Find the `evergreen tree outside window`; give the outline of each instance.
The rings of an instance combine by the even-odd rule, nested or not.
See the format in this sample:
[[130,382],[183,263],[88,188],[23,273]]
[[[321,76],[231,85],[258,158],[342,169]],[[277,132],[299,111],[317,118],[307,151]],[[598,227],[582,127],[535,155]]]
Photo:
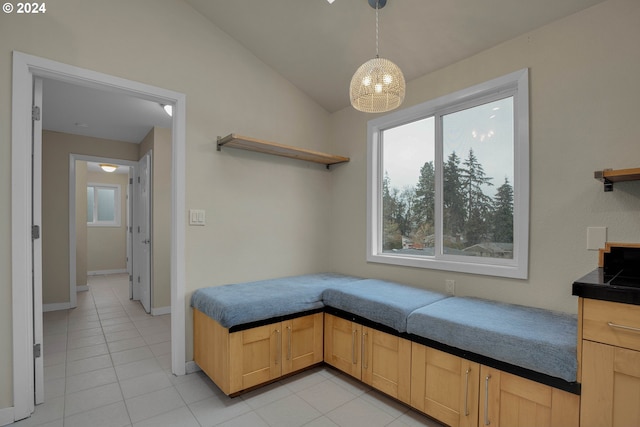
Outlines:
[[529,189],[528,130],[528,71],[523,70],[492,81],[370,121],[368,127],[369,148],[368,193],[368,261],[526,279],[528,266],[528,193]]

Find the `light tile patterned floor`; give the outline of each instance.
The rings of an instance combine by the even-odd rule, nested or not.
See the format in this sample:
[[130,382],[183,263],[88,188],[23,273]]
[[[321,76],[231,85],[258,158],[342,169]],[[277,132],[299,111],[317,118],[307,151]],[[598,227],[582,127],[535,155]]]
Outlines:
[[438,423],[375,391],[363,384],[328,367],[313,369],[232,399],[226,396],[202,373],[176,377],[170,373],[170,316],[151,316],[145,313],[140,304],[129,300],[127,275],[91,276],[88,292],[78,292],[78,308],[71,310],[44,313],[44,349],[45,403],[36,407],[35,413],[29,418],[11,425],[17,427],[39,426],[48,427],[174,427],[210,427],[214,426],[237,427],[329,427],[423,426],[440,427]]

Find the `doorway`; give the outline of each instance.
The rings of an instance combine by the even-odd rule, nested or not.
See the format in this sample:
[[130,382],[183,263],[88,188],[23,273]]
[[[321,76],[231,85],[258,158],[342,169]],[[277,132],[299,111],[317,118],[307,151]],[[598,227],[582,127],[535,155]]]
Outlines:
[[[42,311],[41,278],[42,263],[33,253],[35,235],[32,218],[29,214],[33,210],[35,219],[41,214],[39,205],[33,203],[31,196],[40,191],[41,182],[32,176],[38,176],[42,166],[38,161],[41,149],[34,137],[32,110],[35,77],[52,78],[86,87],[99,88],[111,93],[120,93],[159,103],[173,105],[171,199],[172,203],[171,222],[171,357],[172,372],[177,375],[185,374],[185,314],[184,287],[185,271],[184,249],[185,231],[185,96],[179,93],[115,77],[14,51],[13,60],[12,142],[12,262],[14,394],[14,416],[16,420],[28,417],[34,410],[35,383],[34,366],[37,357],[36,348],[42,345],[42,320],[34,320],[34,313]],[[32,155],[36,160],[32,166]]]
[[[118,274],[126,274],[128,278],[128,293],[129,299],[140,301],[142,283],[146,283],[149,289],[151,280],[134,280],[139,274],[143,262],[152,262],[147,256],[144,260],[136,251],[142,249],[133,245],[140,240],[150,240],[150,235],[140,239],[137,230],[139,219],[137,203],[140,196],[139,185],[134,185],[139,175],[139,162],[110,158],[70,154],[69,182],[75,182],[75,192],[70,191],[69,204],[70,222],[69,251],[71,288],[79,292],[88,290],[88,281],[91,276]],[[142,218],[149,224],[151,215],[143,213]],[[146,202],[142,207],[148,212],[152,211]],[[150,256],[150,248],[142,248]],[[100,166],[106,164],[107,172]],[[143,269],[148,273],[150,266]],[[145,305],[146,313],[151,311]]]

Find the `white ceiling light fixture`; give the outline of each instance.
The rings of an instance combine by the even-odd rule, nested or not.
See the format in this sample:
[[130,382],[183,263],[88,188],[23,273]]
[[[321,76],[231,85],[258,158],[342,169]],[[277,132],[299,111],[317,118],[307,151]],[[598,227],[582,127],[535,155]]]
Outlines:
[[335,0],[327,0],[329,4],[332,4],[334,1]]
[[379,30],[378,10],[386,5],[387,0],[368,0],[369,5],[376,9],[376,57],[368,61],[359,67],[352,78],[350,85],[350,98],[352,106],[357,110],[370,113],[378,113],[390,111],[400,106],[404,100],[406,87],[405,80],[402,72],[396,64],[389,60],[379,57],[379,44],[378,40]]
[[160,104],[164,111],[171,117],[172,117],[172,105],[170,105]]
[[100,163],[99,165],[102,170],[110,173],[115,171],[118,167],[118,165],[111,164],[105,163]]

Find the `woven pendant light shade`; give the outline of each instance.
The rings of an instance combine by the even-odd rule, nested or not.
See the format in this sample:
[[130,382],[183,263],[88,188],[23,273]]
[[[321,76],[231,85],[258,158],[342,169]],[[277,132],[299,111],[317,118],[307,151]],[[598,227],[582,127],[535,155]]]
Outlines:
[[398,66],[387,59],[377,57],[368,61],[359,67],[352,78],[350,85],[350,98],[352,106],[357,110],[369,113],[377,113],[390,111],[400,106],[404,99],[405,95],[405,80],[402,72]]

